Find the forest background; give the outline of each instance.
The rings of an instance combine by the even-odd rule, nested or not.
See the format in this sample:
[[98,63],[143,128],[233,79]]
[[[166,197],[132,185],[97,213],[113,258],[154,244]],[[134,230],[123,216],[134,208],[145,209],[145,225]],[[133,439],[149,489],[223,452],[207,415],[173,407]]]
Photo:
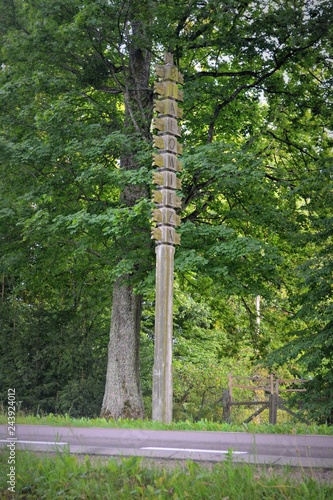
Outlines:
[[192,0],[93,0],[1,0],[0,143],[0,266],[1,288],[0,311],[0,399],[5,405],[8,387],[15,387],[22,409],[36,413],[68,413],[73,416],[150,417],[154,334],[155,243],[151,241],[152,135],[154,64],[163,62],[164,50],[170,51],[184,76],[182,185],[181,244],[175,255],[174,368],[174,419],[219,418],[216,407],[211,406],[227,385],[227,374],[268,374],[308,378],[307,391],[302,397],[302,407],[309,420],[332,423],[333,402],[332,199],[332,3],[325,0]]

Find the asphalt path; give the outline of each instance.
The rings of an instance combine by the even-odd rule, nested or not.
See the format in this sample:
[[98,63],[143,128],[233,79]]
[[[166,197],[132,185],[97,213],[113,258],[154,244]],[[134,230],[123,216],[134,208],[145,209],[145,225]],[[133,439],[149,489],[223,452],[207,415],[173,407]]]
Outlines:
[[6,425],[0,425],[0,448],[6,448],[15,445],[15,449],[22,449],[46,452],[69,449],[70,453],[106,456],[138,456],[162,459],[176,459],[180,460],[189,459],[197,461],[223,461],[232,453],[233,461],[259,464],[286,465],[308,467],[333,468],[333,436],[264,434],[254,434],[238,432],[176,431],[143,430],[137,429],[61,427],[55,426],[23,425],[17,424],[15,431],[15,437],[8,437]]

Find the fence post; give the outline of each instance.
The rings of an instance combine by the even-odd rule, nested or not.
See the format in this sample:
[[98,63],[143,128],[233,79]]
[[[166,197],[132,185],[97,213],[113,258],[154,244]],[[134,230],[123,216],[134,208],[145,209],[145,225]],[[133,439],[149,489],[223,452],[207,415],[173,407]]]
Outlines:
[[227,389],[223,389],[222,394],[222,399],[223,413],[222,418],[223,422],[230,423],[231,417],[230,413],[231,408],[230,401],[231,398],[230,397],[229,390]]
[[274,425],[277,423],[277,419],[278,399],[278,395],[276,394],[270,394],[269,397],[269,423]]

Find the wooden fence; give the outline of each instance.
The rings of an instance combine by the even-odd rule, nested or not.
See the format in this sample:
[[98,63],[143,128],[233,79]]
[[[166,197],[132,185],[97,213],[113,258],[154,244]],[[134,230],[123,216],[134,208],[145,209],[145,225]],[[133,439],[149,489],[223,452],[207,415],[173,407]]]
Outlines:
[[[306,392],[305,387],[299,387],[308,381],[301,379],[284,379],[276,378],[272,373],[268,377],[252,376],[254,377],[234,376],[229,373],[229,389],[224,389],[222,394],[223,416],[223,421],[227,422],[231,422],[231,410],[232,406],[253,406],[260,407],[242,423],[247,423],[267,409],[269,410],[269,423],[276,424],[277,420],[278,409],[285,411],[291,415],[304,423],[308,423],[304,418],[287,407],[287,402],[281,398],[281,393],[302,392]],[[256,396],[253,401],[235,401],[233,398],[233,392],[234,388],[253,391],[256,395],[259,392],[264,393],[266,400],[258,400]]]

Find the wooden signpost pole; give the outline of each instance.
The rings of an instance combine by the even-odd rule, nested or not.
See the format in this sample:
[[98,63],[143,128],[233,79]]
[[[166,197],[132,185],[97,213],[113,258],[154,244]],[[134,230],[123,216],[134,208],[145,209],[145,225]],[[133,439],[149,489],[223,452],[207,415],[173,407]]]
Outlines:
[[155,109],[159,115],[154,120],[153,125],[160,132],[154,138],[154,145],[159,151],[154,157],[154,165],[159,168],[153,174],[153,182],[159,187],[153,193],[153,201],[157,204],[157,208],[153,211],[153,219],[156,223],[156,227],[152,231],[152,236],[156,241],[156,287],[155,310],[155,339],[152,406],[152,415],[153,419],[169,424],[172,420],[172,350],[173,328],[173,297],[174,259],[175,245],[180,243],[180,237],[174,229],[180,224],[180,219],[176,212],[176,208],[181,208],[181,200],[175,192],[181,188],[181,183],[176,174],[182,170],[177,155],[182,153],[182,148],[177,139],[180,135],[177,119],[181,118],[182,112],[176,101],[183,100],[182,92],[178,88],[177,83],[183,83],[183,77],[174,64],[172,55],[166,52],[164,66],[157,65],[155,69],[157,74],[160,78],[155,84],[155,92],[160,96],[155,102]]

